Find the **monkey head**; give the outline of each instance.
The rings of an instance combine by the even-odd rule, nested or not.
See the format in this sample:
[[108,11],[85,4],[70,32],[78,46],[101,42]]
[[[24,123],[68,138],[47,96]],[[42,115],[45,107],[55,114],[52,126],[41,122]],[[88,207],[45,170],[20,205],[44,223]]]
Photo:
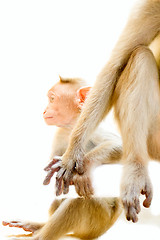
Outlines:
[[80,113],[91,87],[82,87],[76,86],[75,81],[73,84],[73,78],[71,82],[69,78],[65,81],[61,79],[61,81],[60,81],[53,86],[48,92],[47,97],[48,95],[48,105],[45,110],[43,114],[44,119],[47,124],[50,125],[55,125],[58,127],[73,127]]

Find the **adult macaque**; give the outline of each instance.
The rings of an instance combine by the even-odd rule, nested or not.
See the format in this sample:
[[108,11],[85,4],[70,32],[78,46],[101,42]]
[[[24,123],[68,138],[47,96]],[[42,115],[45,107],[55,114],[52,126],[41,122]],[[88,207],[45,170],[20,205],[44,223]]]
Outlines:
[[56,240],[69,233],[73,232],[72,236],[77,237],[81,239],[94,239],[105,233],[114,223],[122,212],[122,206],[118,198],[94,198],[90,199],[78,198],[73,199],[69,199],[55,200],[51,206],[49,211],[50,219],[45,223],[39,223],[15,221],[4,221],[3,224],[5,226],[16,227],[32,232],[33,237],[27,237],[27,236],[23,238],[15,237],[14,240],[24,240],[28,239],[33,240]]
[[[61,168],[61,161],[55,156],[62,156],[67,148],[71,132],[80,114],[85,101],[89,91],[90,91],[90,87],[86,87],[86,84],[84,80],[75,78],[74,79],[64,78],[60,77],[60,81],[56,84],[49,90],[48,95],[49,102],[47,107],[43,114],[45,121],[48,125],[56,125],[58,128],[57,132],[56,132],[53,144],[51,158],[51,162],[45,169],[48,173],[44,181],[45,185],[49,184],[51,178],[55,172]],[[91,166],[100,164],[120,162],[121,156],[122,154],[121,139],[117,136],[113,134],[103,132],[99,129],[94,133],[93,133],[87,142],[84,149],[86,153],[86,159],[89,159],[91,161],[86,162],[84,167],[86,169],[83,180],[87,184],[79,184],[81,180],[80,176],[76,174],[70,183],[73,181],[77,192],[80,196],[85,195],[89,196],[93,194],[93,190],[91,187],[90,177],[90,172]],[[64,181],[64,184],[62,184],[62,178],[57,178],[56,185],[57,183],[57,188],[56,195],[60,195],[63,190],[63,193],[67,193],[68,189],[66,186],[69,183]],[[88,183],[90,184],[90,188],[88,188]]]
[[[160,29],[160,0],[144,0],[138,2],[119,40],[114,49],[109,61],[97,78],[95,85],[91,91],[84,108],[74,130],[72,132],[68,147],[62,158],[62,166],[57,175],[57,180],[64,179],[66,190],[63,191],[68,193],[68,186],[76,165],[76,170],[81,176],[80,186],[87,182],[83,180],[85,170],[84,168],[86,159],[85,146],[86,142],[97,126],[100,122],[107,114],[113,106],[115,109],[115,113],[121,132],[123,143],[123,158],[124,164],[123,175],[121,185],[121,197],[126,214],[127,219],[135,222],[138,220],[137,215],[140,210],[139,196],[142,192],[146,197],[143,203],[144,207],[149,207],[152,199],[152,187],[148,173],[148,161],[150,158],[160,160],[160,92],[159,88],[160,54],[160,39],[159,35]],[[88,186],[88,191],[83,192],[84,197],[89,194],[91,186],[89,181]]]

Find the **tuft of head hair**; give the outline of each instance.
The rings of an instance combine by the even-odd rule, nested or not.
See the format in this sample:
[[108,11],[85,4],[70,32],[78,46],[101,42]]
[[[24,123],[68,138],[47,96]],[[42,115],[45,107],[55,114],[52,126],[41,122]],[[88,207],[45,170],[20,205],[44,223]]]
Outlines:
[[62,84],[70,84],[76,88],[78,89],[79,88],[83,86],[86,86],[87,85],[86,81],[80,78],[64,78],[60,76],[59,77],[59,82]]

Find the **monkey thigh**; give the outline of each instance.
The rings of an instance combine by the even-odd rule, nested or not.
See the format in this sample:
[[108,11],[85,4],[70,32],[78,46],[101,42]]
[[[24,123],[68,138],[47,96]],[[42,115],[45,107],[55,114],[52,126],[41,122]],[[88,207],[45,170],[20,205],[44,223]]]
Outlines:
[[118,121],[122,136],[124,148],[124,154],[125,156],[125,151],[129,151],[134,148],[134,150],[139,152],[138,150],[142,147],[145,152],[146,148],[144,145],[146,145],[147,138],[152,128],[157,122],[157,118],[160,113],[159,109],[160,99],[159,80],[159,76],[156,62],[154,57],[152,53],[148,48],[144,46],[140,46],[134,50],[127,64],[118,81],[113,98],[115,109],[115,116]]
[[83,239],[89,239],[96,238],[101,235],[111,227],[117,219],[122,211],[121,204],[118,198],[94,198],[90,199],[78,198],[73,199],[66,199],[57,209],[36,237],[39,239],[57,239],[72,232],[74,236]]
[[106,232],[115,222],[121,213],[122,212],[122,208],[121,203],[118,198],[92,198],[90,199],[78,198],[73,200],[72,205],[73,203],[72,208],[74,205],[74,211],[77,215],[76,224],[73,229],[73,236],[83,239],[93,239],[97,238]]

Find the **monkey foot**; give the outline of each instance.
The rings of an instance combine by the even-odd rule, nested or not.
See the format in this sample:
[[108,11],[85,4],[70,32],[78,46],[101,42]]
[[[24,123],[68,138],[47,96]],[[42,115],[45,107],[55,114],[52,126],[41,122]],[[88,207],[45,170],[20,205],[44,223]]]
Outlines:
[[17,221],[4,221],[2,222],[3,226],[5,226],[14,227],[24,229],[22,230],[34,233],[36,231],[40,228],[41,228],[42,225],[40,224],[34,224],[25,222]]
[[[142,166],[138,165],[136,166],[129,166],[131,167],[130,171],[124,171],[123,180],[121,187],[121,197],[127,219],[128,221],[137,222],[138,220],[137,214],[140,212],[140,203],[139,198],[140,194],[145,195],[145,199],[143,202],[143,206],[147,208],[150,207],[153,195],[152,189],[152,185],[149,178],[146,168]],[[124,169],[127,170],[127,169],[128,168]]]

